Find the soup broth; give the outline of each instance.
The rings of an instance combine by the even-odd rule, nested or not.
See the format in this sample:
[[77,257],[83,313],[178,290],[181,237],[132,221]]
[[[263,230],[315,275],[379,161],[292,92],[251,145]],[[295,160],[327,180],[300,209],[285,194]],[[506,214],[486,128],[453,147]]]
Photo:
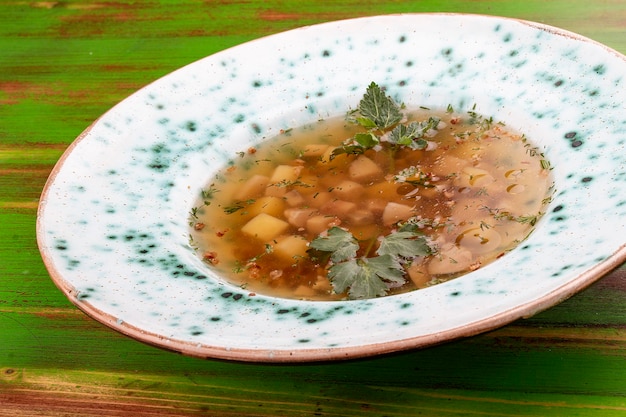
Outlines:
[[542,154],[521,135],[475,113],[456,114],[450,109],[435,112],[423,109],[402,111],[402,123],[418,122],[423,129],[417,146],[389,146],[389,131],[380,131],[380,143],[362,145],[372,128],[354,120],[353,116],[333,118],[283,133],[255,148],[242,152],[205,187],[190,219],[192,244],[206,263],[225,279],[252,292],[290,298],[329,300],[373,297],[424,288],[459,276],[482,267],[505,254],[526,238],[541,215],[551,191],[550,168]]

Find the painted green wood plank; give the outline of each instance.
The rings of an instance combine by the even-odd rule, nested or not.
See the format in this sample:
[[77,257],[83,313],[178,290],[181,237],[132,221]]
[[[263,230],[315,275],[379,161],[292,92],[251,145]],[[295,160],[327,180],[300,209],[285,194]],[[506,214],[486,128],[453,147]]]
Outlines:
[[[148,401],[152,404],[175,409],[177,405],[192,410],[210,410],[220,416],[234,410],[241,413],[254,411],[255,415],[302,415],[355,416],[365,412],[375,415],[424,415],[455,416],[474,414],[557,416],[576,415],[617,416],[626,412],[626,399],[620,394],[622,379],[604,393],[583,391],[562,392],[557,385],[546,390],[543,378],[554,378],[542,373],[533,361],[523,355],[503,368],[498,360],[486,367],[482,361],[472,366],[468,360],[452,359],[452,367],[440,362],[426,371],[422,363],[429,358],[404,355],[399,358],[379,360],[374,368],[366,361],[356,361],[345,366],[327,365],[272,367],[216,363],[207,371],[201,361],[194,370],[169,369],[166,374],[140,368],[127,373],[93,370],[64,370],[59,372],[49,368],[5,368],[0,371],[0,385],[5,393],[25,391],[25,395],[47,390],[64,392],[65,397],[97,395],[100,403]],[[563,369],[560,379],[565,383],[571,378],[579,378],[587,365],[583,359],[578,370]],[[467,382],[471,377],[479,382],[488,378],[492,385],[486,388],[477,383]],[[595,382],[585,374],[580,385],[590,384]],[[511,385],[509,381],[524,380],[528,386]],[[610,379],[615,377],[607,373],[595,378]],[[563,352],[555,352],[550,359],[558,358]]]
[[[105,374],[92,373],[85,375],[68,374],[72,385],[77,384],[79,389],[67,391],[67,385],[44,373],[39,379],[30,377],[27,384],[17,384],[17,388],[31,395],[52,385],[66,389],[63,393],[66,397],[85,397],[97,395],[99,404],[126,402],[133,404],[150,401],[151,405],[167,411],[200,411],[209,412],[213,415],[227,415],[241,413],[248,415],[278,415],[299,416],[303,415],[336,416],[380,415],[395,416],[423,415],[434,416],[458,416],[475,414],[500,415],[568,416],[573,415],[620,416],[624,411],[624,403],[618,399],[601,396],[544,395],[535,393],[516,394],[503,392],[494,394],[471,390],[400,389],[368,385],[344,386],[335,391],[327,389],[324,383],[309,383],[303,391],[300,385],[293,386],[294,391],[274,390],[270,387],[241,387],[208,385],[192,379],[193,383],[172,383],[159,377],[118,374],[113,384]],[[100,377],[103,385],[97,385],[92,381]],[[350,395],[346,395],[342,390],[349,390]]]
[[[26,172],[32,172],[33,176],[37,172],[50,171],[67,147],[67,144],[56,144],[24,143],[24,142],[6,145],[0,141],[0,169],[1,175],[5,175],[6,170],[23,170]],[[8,200],[12,190],[8,190],[3,199]]]
[[[361,2],[333,2],[322,5],[317,1],[238,3],[165,2],[163,8],[151,7],[139,2],[98,3],[99,2],[73,2],[27,3],[14,2],[0,4],[0,16],[4,16],[0,31],[0,49],[4,57],[0,62],[0,101],[12,105],[0,107],[0,140],[6,143],[26,142],[69,143],[92,121],[113,105],[145,84],[179,67],[220,50],[256,37],[307,24],[368,14],[400,12],[459,11],[517,16],[557,24],[590,36],[594,34],[593,25],[569,27],[568,23],[583,13],[590,15],[584,21],[592,22],[597,18],[608,18],[603,14],[566,1],[544,2],[536,1],[523,3],[511,1],[491,2],[435,1],[411,2],[367,3],[367,13],[358,12],[363,7]],[[607,26],[615,28],[598,41],[616,42],[615,47],[626,47],[620,21],[609,21]],[[619,2],[614,2],[616,7],[625,7]]]
[[175,375],[190,374],[194,381],[209,381],[213,384],[232,384],[260,388],[273,386],[277,390],[304,383],[332,381],[338,385],[367,384],[418,389],[454,388],[483,391],[526,392],[571,394],[582,393],[601,396],[623,396],[626,385],[626,373],[614,371],[622,368],[626,346],[625,330],[554,328],[547,330],[509,327],[477,337],[432,348],[382,357],[338,363],[273,366],[223,362],[183,357],[142,344],[117,334],[96,323],[72,309],[46,310],[31,309],[19,312],[0,308],[0,339],[4,342],[0,347],[0,366],[16,369],[48,368],[52,374],[76,370],[124,372],[134,371],[139,375],[159,374],[166,380]]
[[338,1],[321,3],[315,0],[304,0],[289,2],[275,0],[242,2],[236,1],[226,2],[174,1],[162,0],[150,3],[130,1],[107,2],[87,1],[43,2],[4,2],[0,7],[5,23],[0,29],[0,37],[35,37],[58,38],[99,37],[110,32],[117,37],[142,37],[146,35],[157,37],[186,37],[220,35],[228,33],[248,34],[255,37],[302,25],[323,21],[375,14],[417,12],[457,12],[490,14],[531,19],[542,22],[557,21],[564,22],[563,27],[573,30],[566,22],[576,19],[578,32],[593,31],[600,19],[605,25],[619,27],[621,22],[616,17],[620,13],[606,13],[607,9],[624,12],[624,2],[617,0],[607,1],[594,5],[581,0],[575,1],[557,0],[548,2],[541,0],[518,1],[514,0],[486,1],[442,0],[402,1]]
[[562,304],[531,318],[480,336],[424,350],[344,363],[273,366],[222,362],[183,357],[133,341],[88,318],[70,304],[51,281],[38,254],[34,233],[36,200],[46,175],[68,144],[97,117],[120,100],[151,81],[201,57],[248,40],[307,24],[381,13],[443,11],[485,13],[536,20],[576,31],[626,53],[626,37],[623,30],[626,1],[610,0],[595,3],[581,0],[475,1],[445,0],[403,1],[219,1],[128,1],[106,2],[72,0],[61,2],[0,2],[0,405],[0,414],[14,412],[23,415],[153,415],[159,411],[177,415],[397,416],[410,415],[443,416],[481,415],[594,416],[626,416],[624,359],[626,355],[625,268]]
[[625,306],[626,300],[626,263],[609,277],[603,278],[588,289],[574,296],[568,300],[526,320],[519,322],[531,326],[574,325],[581,323],[588,325],[622,328],[626,327],[626,310]]
[[[35,208],[39,198],[41,190],[50,172],[48,168],[41,168],[37,166],[18,169],[12,169],[3,164],[0,170],[0,208],[3,203],[8,201],[12,202],[33,203],[32,207]],[[2,156],[0,152],[0,161],[2,160]],[[27,203],[23,206],[28,207]]]
[[[37,247],[35,235],[35,210],[31,208],[7,208],[0,205],[0,237],[0,312],[5,308],[15,309],[42,308],[56,308],[64,306],[70,308],[70,304],[62,295],[52,282],[45,268]],[[2,342],[2,336],[0,336],[0,345]]]
[[[91,39],[62,41],[62,47],[50,47],[47,55],[39,56],[37,49],[45,49],[51,43],[49,39],[16,41],[21,51],[31,51],[26,59],[15,57],[8,61],[0,61],[0,103],[8,104],[0,107],[0,144],[29,143],[70,143],[94,120],[118,102],[150,82],[182,66],[214,52],[226,42],[237,44],[247,39],[237,36],[229,40],[220,38],[209,39],[195,38],[185,42],[172,42],[155,39],[135,39],[99,41]],[[4,47],[0,41],[0,51]]]

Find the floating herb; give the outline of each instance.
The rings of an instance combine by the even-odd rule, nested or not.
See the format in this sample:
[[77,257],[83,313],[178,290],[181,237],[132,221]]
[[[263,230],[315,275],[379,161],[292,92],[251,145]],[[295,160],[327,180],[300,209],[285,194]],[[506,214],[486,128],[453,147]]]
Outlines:
[[396,124],[402,120],[403,116],[398,105],[394,102],[392,98],[386,95],[384,92],[376,83],[372,82],[367,88],[364,96],[360,102],[358,111],[361,115],[357,119],[360,124],[368,129],[376,127],[382,131]]
[[248,199],[250,200],[242,201],[238,201],[231,205],[224,207],[223,209],[226,214],[232,214],[240,210],[245,209],[246,205],[250,205],[254,203],[256,201],[253,199]]
[[388,284],[404,284],[405,267],[417,256],[424,256],[430,254],[432,250],[424,237],[413,226],[408,226],[394,233],[383,237],[373,257],[357,256],[360,246],[356,238],[349,232],[338,227],[332,227],[325,236],[320,236],[310,242],[310,248],[322,252],[328,252],[331,265],[328,269],[328,276],[336,293],[347,292],[350,299],[361,299],[386,295],[389,288]]
[[[354,121],[369,130],[365,133],[357,133],[352,139],[333,151],[331,158],[341,154],[348,154],[359,155],[385,141],[395,147],[405,146],[415,150],[421,150],[427,148],[428,142],[423,138],[432,131],[436,130],[440,122],[438,118],[432,117],[422,122],[412,122],[408,124],[399,124],[404,117],[400,106],[375,83],[371,83],[359,104],[358,109],[349,113],[348,121]],[[391,132],[387,131],[393,127]]]
[[439,122],[438,119],[431,118],[426,122],[413,122],[407,125],[401,124],[397,126],[393,129],[388,137],[388,142],[397,145],[402,145],[407,146],[415,150],[421,150],[427,148],[428,142],[423,138],[428,131],[436,127]]

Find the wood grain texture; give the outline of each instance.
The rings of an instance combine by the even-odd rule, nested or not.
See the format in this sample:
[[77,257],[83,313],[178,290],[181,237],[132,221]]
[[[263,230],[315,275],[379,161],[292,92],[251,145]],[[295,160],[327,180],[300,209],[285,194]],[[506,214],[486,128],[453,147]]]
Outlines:
[[22,1],[0,1],[0,416],[325,416],[626,416],[626,266],[622,266],[588,289],[550,310],[482,335],[423,350],[347,362],[272,366],[193,359],[150,347],[120,335],[86,317],[66,300],[50,280],[38,253],[35,236],[36,209],[47,176],[67,146],[97,117],[134,91],[177,68],[215,52],[258,37],[324,21],[379,14],[410,12],[472,12],[521,18],[563,27],[626,53],[626,1],[539,0],[517,1],[474,0],[374,1],[339,0],[334,2],[265,0],[223,1]]

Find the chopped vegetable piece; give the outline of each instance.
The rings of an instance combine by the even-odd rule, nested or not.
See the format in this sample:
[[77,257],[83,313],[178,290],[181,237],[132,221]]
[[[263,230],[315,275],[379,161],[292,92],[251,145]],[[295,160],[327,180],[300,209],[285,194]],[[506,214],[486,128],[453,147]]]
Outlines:
[[245,224],[240,230],[245,234],[254,237],[264,242],[268,242],[286,231],[289,227],[289,223],[265,213],[261,213]]

